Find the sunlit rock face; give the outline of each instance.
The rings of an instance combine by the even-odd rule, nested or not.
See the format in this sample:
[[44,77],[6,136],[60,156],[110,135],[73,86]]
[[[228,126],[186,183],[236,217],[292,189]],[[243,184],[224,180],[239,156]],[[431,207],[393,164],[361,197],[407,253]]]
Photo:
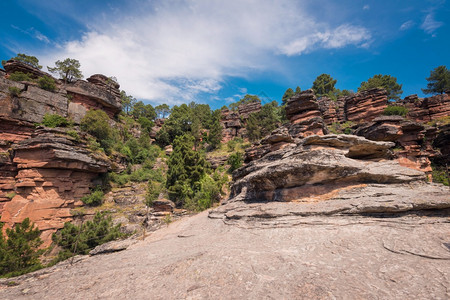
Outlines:
[[[7,79],[9,74],[19,70],[37,77],[46,74],[38,70],[16,62],[10,62],[5,65],[6,73],[0,77],[0,209],[1,221],[6,223],[6,227],[10,227],[28,217],[41,229],[45,246],[51,243],[51,234],[63,226],[64,222],[72,220],[71,209],[82,204],[80,199],[89,193],[99,175],[106,172],[110,167],[110,163],[106,156],[94,153],[87,148],[83,133],[79,132],[80,140],[76,139],[68,134],[69,129],[52,129],[35,125],[42,122],[45,114],[57,114],[73,120],[75,124],[79,123],[89,109],[103,109],[112,117],[121,110],[118,84],[111,83],[102,75],[94,75],[86,81],[78,81],[64,85],[62,82],[57,82],[57,87],[54,92],[43,90],[32,82],[15,82]],[[14,96],[10,91],[11,86],[21,91]]]

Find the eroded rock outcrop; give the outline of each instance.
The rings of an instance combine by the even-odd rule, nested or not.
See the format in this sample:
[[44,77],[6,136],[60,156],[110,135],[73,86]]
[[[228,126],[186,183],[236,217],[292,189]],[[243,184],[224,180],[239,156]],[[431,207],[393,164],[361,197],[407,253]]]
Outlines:
[[[118,98],[118,84],[110,86],[104,85],[105,75],[94,75],[90,82],[80,81],[64,85],[59,81],[57,91],[52,92],[41,89],[32,82],[15,82],[0,76],[0,209],[1,221],[10,227],[28,217],[43,231],[42,236],[46,247],[51,241],[51,234],[72,218],[70,211],[74,207],[82,205],[80,198],[90,192],[90,188],[94,186],[99,174],[105,173],[110,167],[110,163],[106,156],[94,153],[86,148],[85,135],[73,129],[52,129],[35,126],[42,121],[46,114],[56,114],[71,119],[78,124],[88,109],[106,109],[111,117],[120,110],[120,98]],[[21,70],[27,74],[30,67],[18,69],[19,64],[13,62],[5,65],[6,73]],[[38,69],[34,74],[36,77],[43,76]],[[72,135],[68,135],[68,130],[72,130]],[[78,113],[74,115],[74,107]],[[15,88],[14,93],[10,89]]]
[[388,103],[387,94],[386,90],[382,89],[375,88],[357,93],[353,95],[345,97],[344,100],[345,120],[352,121],[357,123],[366,122],[370,121],[382,114]]
[[408,120],[400,116],[381,116],[368,123],[362,125],[356,129],[355,134],[377,141],[390,141],[396,143],[395,155],[401,165],[422,171],[431,174],[432,171],[430,158],[437,154],[433,148],[432,143],[436,135],[436,128],[432,127],[416,122]]
[[330,125],[334,123],[341,123],[346,121],[345,116],[345,110],[344,112],[345,103],[344,98],[340,98],[336,100],[333,100],[327,97],[322,97],[317,100],[319,107],[321,113],[325,124]]
[[243,104],[239,105],[237,111],[226,109],[221,110],[221,120],[220,122],[223,128],[222,133],[222,142],[227,142],[237,137],[245,137],[246,132],[245,125],[248,118],[250,114],[255,113],[261,110],[261,102],[250,102],[252,103]]
[[448,93],[444,93],[446,94],[436,95],[431,97],[423,98],[418,98],[417,95],[412,95],[407,97],[403,100],[401,102],[408,110],[407,118],[413,120],[417,122],[429,122],[433,120],[448,116],[450,116],[450,97]]
[[[1,216],[1,221],[10,226],[27,218],[34,222],[42,232],[42,237],[47,247],[51,240],[51,234],[57,230],[63,227],[64,223],[73,219],[70,210],[75,207],[82,205],[80,198],[89,193],[89,188],[93,186],[93,180],[98,177],[98,174],[106,172],[111,165],[105,155],[95,154],[88,150],[84,144],[80,143],[69,136],[62,130],[41,128],[35,131],[30,137],[12,145],[9,164],[6,166],[14,166],[15,171],[10,173],[9,186],[13,188],[14,193],[12,197],[5,202],[0,212]],[[8,189],[2,188],[2,192],[7,193]]]

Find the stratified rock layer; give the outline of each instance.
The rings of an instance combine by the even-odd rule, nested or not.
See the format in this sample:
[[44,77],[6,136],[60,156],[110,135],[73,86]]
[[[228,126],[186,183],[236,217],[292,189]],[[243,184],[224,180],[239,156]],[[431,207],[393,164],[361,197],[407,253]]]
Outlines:
[[401,102],[408,110],[407,118],[419,122],[429,122],[433,120],[448,116],[450,116],[450,98],[449,94],[445,93],[446,94],[436,95],[431,97],[423,98],[418,98],[417,95],[412,95],[407,97],[403,100]]
[[223,109],[221,112],[221,120],[220,122],[223,128],[222,133],[222,142],[227,142],[237,137],[245,138],[246,131],[245,127],[247,118],[249,118],[250,114],[258,112],[261,110],[261,102],[253,102],[251,103],[243,104],[239,105],[237,111],[227,110],[229,109]]

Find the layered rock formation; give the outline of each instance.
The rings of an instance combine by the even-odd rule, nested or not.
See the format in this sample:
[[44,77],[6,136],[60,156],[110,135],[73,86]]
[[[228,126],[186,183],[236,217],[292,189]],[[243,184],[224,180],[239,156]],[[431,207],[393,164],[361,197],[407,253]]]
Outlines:
[[395,155],[401,165],[422,171],[431,174],[432,171],[430,158],[435,156],[436,152],[433,148],[432,143],[436,136],[436,128],[408,120],[400,116],[382,116],[376,118],[371,122],[361,125],[355,132],[356,135],[360,135],[372,140],[379,141],[390,141],[396,143]]
[[[107,85],[106,77],[102,75],[95,75],[88,79],[92,83],[81,80],[65,85],[60,82],[56,91],[52,92],[41,89],[33,82],[13,82],[0,75],[0,209],[1,221],[10,227],[28,217],[43,231],[42,237],[46,247],[50,242],[52,233],[63,226],[64,222],[71,220],[70,209],[82,204],[79,200],[89,192],[99,174],[105,173],[111,166],[108,159],[87,149],[84,136],[81,132],[76,133],[77,137],[70,136],[65,129],[50,129],[42,127],[36,127],[35,123],[40,123],[46,114],[56,114],[72,119],[77,125],[88,109],[104,109],[112,116],[119,112],[121,107],[118,89],[118,84]],[[38,78],[46,73],[14,61],[9,61],[5,66],[7,74],[18,71],[31,74]],[[20,91],[18,94],[10,92],[12,87]]]
[[429,122],[433,120],[448,116],[450,116],[450,97],[448,93],[445,94],[437,95],[431,97],[423,98],[418,98],[417,95],[412,95],[407,97],[399,103],[404,105],[408,110],[407,118],[419,122]]
[[237,137],[245,138],[246,128],[245,130],[246,121],[251,113],[255,113],[261,110],[261,102],[253,102],[251,103],[243,104],[239,105],[238,110],[236,111],[225,109],[221,110],[221,124],[223,129],[222,134],[222,142],[227,142]]
[[345,119],[349,121],[357,122],[357,123],[370,121],[375,118],[382,114],[388,103],[387,98],[387,94],[386,90],[377,88],[360,92],[353,95],[345,97],[344,100]]
[[322,97],[317,100],[319,107],[319,109],[326,125],[330,125],[334,123],[341,123],[346,121],[345,116],[346,115],[344,110],[345,104],[344,98],[340,98],[335,101],[327,97]]

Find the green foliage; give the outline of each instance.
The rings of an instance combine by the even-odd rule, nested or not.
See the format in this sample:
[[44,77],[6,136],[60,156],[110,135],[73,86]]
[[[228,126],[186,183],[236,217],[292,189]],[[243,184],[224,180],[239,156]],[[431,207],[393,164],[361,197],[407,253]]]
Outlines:
[[86,132],[87,132],[96,138],[98,142],[107,154],[110,150],[114,143],[113,131],[109,124],[110,120],[108,116],[104,111],[100,110],[89,110],[81,121],[81,129]]
[[284,111],[278,107],[278,102],[274,101],[263,105],[260,111],[255,113],[250,114],[249,119],[248,117],[246,126],[247,132],[247,136],[252,142],[258,140],[267,135],[276,128],[282,119],[281,113]]
[[236,152],[232,154],[231,154],[228,159],[227,162],[230,166],[229,170],[227,171],[230,172],[230,173],[242,166],[243,162],[243,156],[241,152]]
[[332,125],[328,126],[329,131],[334,134],[351,134],[352,132],[352,127],[356,124],[351,121],[346,121],[348,122],[340,123],[336,122],[331,124]]
[[362,82],[359,88],[358,87],[358,92],[374,88],[382,88],[386,90],[388,95],[388,99],[396,100],[400,100],[400,96],[403,92],[402,89],[402,85],[397,83],[397,78],[389,75],[383,75],[379,74],[372,77],[368,79],[367,82]]
[[65,81],[65,83],[71,82],[77,79],[79,79],[83,78],[83,76],[80,70],[80,66],[81,66],[79,61],[75,59],[66,58],[63,62],[59,60],[55,62],[55,67],[51,68],[52,67],[47,67],[49,72],[57,74],[59,74],[60,78]]
[[426,94],[441,94],[448,90],[450,90],[450,70],[448,70],[446,66],[442,65],[443,66],[439,66],[430,72],[430,77],[426,78],[427,82],[428,80],[427,88],[421,90]]
[[147,117],[142,116],[140,117],[139,117],[137,122],[140,124],[142,129],[147,132],[150,132],[152,127],[154,126],[154,122],[147,118]]
[[19,53],[16,57],[12,58],[12,59],[26,64],[37,69],[42,69],[42,67],[43,66],[39,65],[39,61],[35,56],[31,56],[24,54]]
[[17,72],[14,72],[9,75],[9,79],[13,81],[25,81],[32,82],[33,80],[30,73],[24,73],[19,71],[15,71]]
[[450,175],[448,171],[447,167],[432,165],[432,174],[433,182],[440,183],[444,184],[442,185],[450,186]]
[[8,89],[10,96],[14,97],[18,97],[21,94],[22,90],[20,88],[12,86],[8,87]]
[[44,251],[37,248],[43,243],[40,237],[40,232],[38,228],[35,228],[28,218],[26,218],[12,229],[6,229],[6,238],[1,234],[3,225],[3,223],[0,223],[0,276],[7,277],[16,276],[42,268],[39,257]]
[[220,123],[220,112],[221,111],[217,110],[213,113],[213,120],[209,133],[208,138],[208,142],[212,148],[212,149],[216,149],[220,144],[222,139],[222,127]]
[[148,104],[146,105],[141,101],[137,101],[132,108],[131,114],[132,114],[135,119],[139,119],[140,117],[144,117],[150,120],[154,120],[156,118],[156,114],[155,110],[152,105]]
[[285,92],[282,97],[282,105],[285,105],[289,99],[293,96],[294,96],[294,92],[292,88],[288,88]]
[[11,200],[16,194],[15,192],[9,192],[11,193],[7,193],[5,196]]
[[111,216],[108,216],[103,213],[97,212],[92,221],[88,221],[80,225],[75,225],[69,222],[65,223],[63,228],[52,236],[53,241],[64,250],[60,252],[58,260],[63,260],[70,257],[73,253],[78,254],[88,254],[90,250],[101,244],[124,237],[126,235],[120,232],[120,223],[114,226],[112,220]]
[[81,201],[85,204],[89,206],[98,206],[102,204],[103,202],[104,194],[102,190],[101,189],[97,189],[92,192],[92,193],[81,198]]
[[128,116],[132,110],[137,100],[132,96],[131,95],[127,95],[125,91],[122,90],[121,93],[121,99],[122,109]]
[[185,134],[175,138],[173,145],[173,151],[169,159],[166,186],[168,190],[170,199],[175,202],[178,207],[183,206],[186,200],[192,197],[199,188],[199,180],[205,175],[206,169],[206,162],[204,156],[201,152],[193,150],[194,143],[194,139],[191,135]]
[[385,115],[397,115],[401,116],[406,117],[408,110],[406,107],[400,106],[396,106],[392,105],[386,107],[383,113]]
[[64,117],[57,114],[47,114],[49,113],[45,114],[43,119],[42,124],[47,127],[53,128],[58,127],[65,127],[70,125],[70,122]]
[[317,77],[313,83],[312,89],[313,89],[315,93],[318,97],[325,96],[329,95],[328,96],[332,95],[335,91],[335,85],[337,82],[337,80],[335,80],[328,74],[322,74]]
[[301,88],[298,86],[297,85],[294,95],[297,95],[301,93]]
[[145,202],[146,206],[151,207],[156,200],[158,199],[160,194],[162,190],[162,185],[160,182],[150,181],[149,180],[145,197]]
[[166,104],[162,104],[155,107],[155,111],[158,117],[163,119],[170,114],[170,107]]
[[192,199],[188,199],[186,205],[187,208],[194,211],[201,211],[210,208],[214,202],[218,202],[220,199],[220,189],[218,185],[214,179],[207,175],[199,180],[199,187]]
[[38,79],[38,84],[40,88],[45,90],[53,92],[56,88],[56,84],[53,78],[52,78],[48,76],[43,76]]
[[69,130],[68,129],[67,134],[70,136],[75,139],[76,142],[80,142],[80,140],[81,140],[79,135],[77,131],[75,130]]

